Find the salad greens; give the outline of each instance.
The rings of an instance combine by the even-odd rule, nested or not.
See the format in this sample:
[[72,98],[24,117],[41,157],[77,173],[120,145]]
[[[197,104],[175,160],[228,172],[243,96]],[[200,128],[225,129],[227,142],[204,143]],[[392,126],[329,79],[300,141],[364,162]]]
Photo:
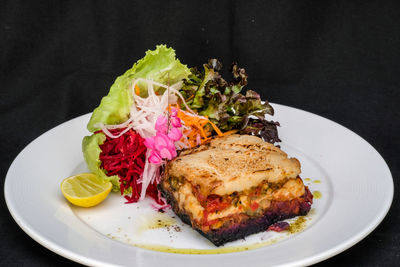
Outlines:
[[[113,153],[104,151],[100,148],[111,145],[103,129],[104,125],[115,125],[123,123],[130,119],[131,109],[137,107],[133,98],[133,93],[138,94],[144,99],[148,96],[147,86],[149,80],[153,82],[154,93],[150,88],[149,95],[162,95],[166,88],[158,87],[157,83],[167,85],[182,84],[175,87],[185,100],[188,107],[200,115],[206,117],[222,131],[237,130],[242,134],[248,134],[260,136],[263,140],[271,143],[280,142],[277,130],[278,122],[269,121],[265,119],[266,114],[273,115],[274,111],[270,104],[266,101],[261,101],[260,95],[254,91],[248,89],[246,93],[242,92],[248,77],[244,69],[233,63],[230,69],[234,78],[229,82],[222,78],[219,72],[223,66],[217,59],[210,59],[207,64],[203,65],[204,70],[200,71],[196,68],[190,69],[176,58],[174,49],[159,44],[154,51],[147,51],[145,56],[122,75],[116,79],[107,96],[103,97],[99,106],[94,110],[86,128],[94,134],[84,137],[82,144],[83,155],[90,171],[107,180],[111,181],[113,185],[113,190],[119,190],[129,193],[132,185],[143,186],[130,178],[128,174],[124,176],[108,174],[100,157],[101,153],[110,153],[106,156],[114,157]],[[114,144],[120,150],[123,137],[118,137]],[[131,88],[135,80],[137,88]],[[123,163],[128,166],[135,163],[133,162]],[[157,171],[153,165],[151,171]],[[182,104],[182,108],[184,111],[186,106]]]
[[260,95],[254,91],[248,90],[244,95],[241,92],[244,86],[247,85],[247,74],[243,68],[239,68],[237,64],[233,63],[230,69],[233,75],[233,80],[229,83],[224,80],[219,73],[223,65],[217,59],[211,59],[208,63],[204,65],[204,71],[201,72],[195,68],[191,68],[191,74],[184,82],[181,92],[190,108],[196,110],[199,114],[207,117],[222,130],[226,131],[234,129],[239,129],[241,133],[252,134],[262,137],[265,141],[273,143],[280,141],[277,132],[277,127],[279,124],[265,119],[266,114],[273,115],[274,111],[271,105],[266,101],[261,101]]
[[[103,97],[99,106],[94,110],[87,127],[90,132],[95,132],[93,135],[84,137],[82,144],[82,149],[85,160],[90,171],[105,179],[112,181],[114,191],[119,190],[120,186],[119,179],[117,175],[108,176],[106,171],[101,166],[100,154],[102,150],[100,147],[106,140],[104,133],[99,131],[100,129],[99,123],[108,124],[112,125],[121,123],[126,121],[129,117],[131,107],[134,103],[133,102],[131,89],[132,81],[139,78],[147,79],[166,84],[173,84],[187,78],[190,72],[186,65],[181,64],[177,58],[176,60],[175,52],[172,48],[168,48],[164,45],[158,45],[154,51],[147,51],[145,57],[134,64],[133,67],[117,78],[111,87],[107,96]],[[147,92],[147,87],[139,81],[137,85],[140,89],[141,96],[146,96]]]

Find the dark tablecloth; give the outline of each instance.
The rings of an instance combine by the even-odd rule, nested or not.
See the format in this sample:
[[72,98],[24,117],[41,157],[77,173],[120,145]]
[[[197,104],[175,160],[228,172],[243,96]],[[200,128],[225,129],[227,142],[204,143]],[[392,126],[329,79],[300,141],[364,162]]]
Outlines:
[[[92,111],[107,92],[114,79],[127,69],[149,49],[163,43],[173,47],[181,61],[190,66],[199,66],[212,57],[218,57],[227,67],[234,60],[244,67],[249,75],[248,89],[253,89],[272,102],[291,106],[318,114],[341,124],[363,137],[384,157],[391,170],[396,190],[399,184],[400,82],[400,3],[396,1],[117,1],[0,1],[0,8],[0,141],[1,190],[9,166],[18,153],[35,138],[59,124],[75,117]],[[395,190],[394,202],[386,218],[371,234],[348,250],[318,264],[320,266],[340,265],[363,266],[397,266],[400,261],[400,210],[399,197]],[[53,253],[34,241],[19,228],[12,218],[1,193],[0,200],[0,266],[52,266],[57,264],[74,265],[71,261]]]

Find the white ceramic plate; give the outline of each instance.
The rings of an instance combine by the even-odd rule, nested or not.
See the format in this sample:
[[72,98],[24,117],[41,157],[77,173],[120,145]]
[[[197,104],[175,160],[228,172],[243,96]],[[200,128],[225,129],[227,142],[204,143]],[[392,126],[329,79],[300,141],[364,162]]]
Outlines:
[[157,266],[192,266],[267,266],[278,265],[285,266],[313,264],[337,254],[355,244],[371,232],[382,220],[390,207],[393,196],[393,181],[386,163],[374,148],[353,132],[331,121],[310,113],[274,103],[275,119],[281,122],[279,133],[282,140],[282,149],[291,156],[299,159],[302,165],[302,176],[311,191],[320,197],[314,199],[313,210],[304,218],[292,220],[293,225],[302,225],[291,233],[264,232],[227,244],[221,249],[217,249],[197,233],[181,223],[171,212],[160,214],[153,209],[149,200],[138,204],[124,204],[124,199],[114,193],[98,206],[88,209],[74,207],[65,201],[59,187],[63,178],[86,171],[81,150],[81,138],[88,134],[86,127],[90,114],[73,119],[47,132],[28,145],[16,158],[9,169],[5,183],[5,198],[9,209],[16,222],[28,235],[47,248],[65,257],[83,264],[108,266],[112,265]]

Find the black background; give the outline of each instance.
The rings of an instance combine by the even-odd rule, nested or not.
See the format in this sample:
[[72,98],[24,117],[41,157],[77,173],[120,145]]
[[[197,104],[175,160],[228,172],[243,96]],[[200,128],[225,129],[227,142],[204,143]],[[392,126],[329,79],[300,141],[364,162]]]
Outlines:
[[[53,1],[0,1],[0,140],[1,192],[7,171],[12,161],[22,149],[38,136],[59,124],[75,117],[92,111],[117,77],[157,44],[165,43],[175,49],[180,60],[190,66],[199,65],[216,56],[228,67],[233,60],[245,67],[249,77],[248,89],[253,89],[272,102],[291,106],[312,112],[336,121],[360,135],[379,151],[390,167],[396,190],[399,184],[399,161],[400,107],[400,3],[393,1],[213,1],[77,1],[73,2]],[[394,266],[400,261],[399,198],[395,193],[393,204],[387,216],[374,232],[350,249],[317,265]],[[28,237],[16,224],[9,213],[1,193],[0,200],[0,266],[48,266],[74,263],[49,251]]]

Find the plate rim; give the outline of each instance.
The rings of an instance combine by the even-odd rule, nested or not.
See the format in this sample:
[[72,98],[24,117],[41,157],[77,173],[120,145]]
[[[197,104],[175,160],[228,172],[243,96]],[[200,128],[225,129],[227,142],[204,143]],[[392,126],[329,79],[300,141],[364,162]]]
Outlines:
[[[350,248],[368,236],[381,223],[388,213],[393,203],[394,191],[394,185],[393,176],[387,163],[377,149],[361,136],[348,128],[330,119],[314,113],[294,107],[289,106],[276,103],[270,103],[273,107],[277,106],[299,112],[305,113],[309,116],[317,117],[320,119],[326,120],[350,134],[354,135],[361,140],[372,149],[377,156],[379,156],[388,172],[388,177],[390,184],[387,200],[381,210],[368,225],[359,231],[345,242],[340,243],[322,252],[305,257],[294,262],[281,265],[281,266],[306,265],[314,264],[320,262],[336,255]],[[57,254],[70,260],[83,264],[101,266],[115,266],[112,263],[100,261],[72,251],[48,239],[36,231],[36,229],[31,228],[28,223],[24,221],[24,216],[17,209],[13,203],[10,190],[9,174],[13,167],[16,163],[20,156],[26,149],[43,136],[59,127],[63,127],[75,120],[79,120],[86,116],[90,116],[91,113],[86,113],[59,124],[44,132],[27,144],[18,154],[12,162],[7,172],[4,184],[4,192],[5,202],[12,217],[23,231],[34,240],[44,247]],[[186,255],[192,258],[208,256],[217,257],[226,254],[219,254],[215,255]],[[161,253],[169,255],[172,253],[153,251],[155,253]],[[134,249],[149,251],[148,250],[138,247],[134,247]],[[110,239],[109,241],[118,242]],[[182,256],[184,254],[177,254]]]

